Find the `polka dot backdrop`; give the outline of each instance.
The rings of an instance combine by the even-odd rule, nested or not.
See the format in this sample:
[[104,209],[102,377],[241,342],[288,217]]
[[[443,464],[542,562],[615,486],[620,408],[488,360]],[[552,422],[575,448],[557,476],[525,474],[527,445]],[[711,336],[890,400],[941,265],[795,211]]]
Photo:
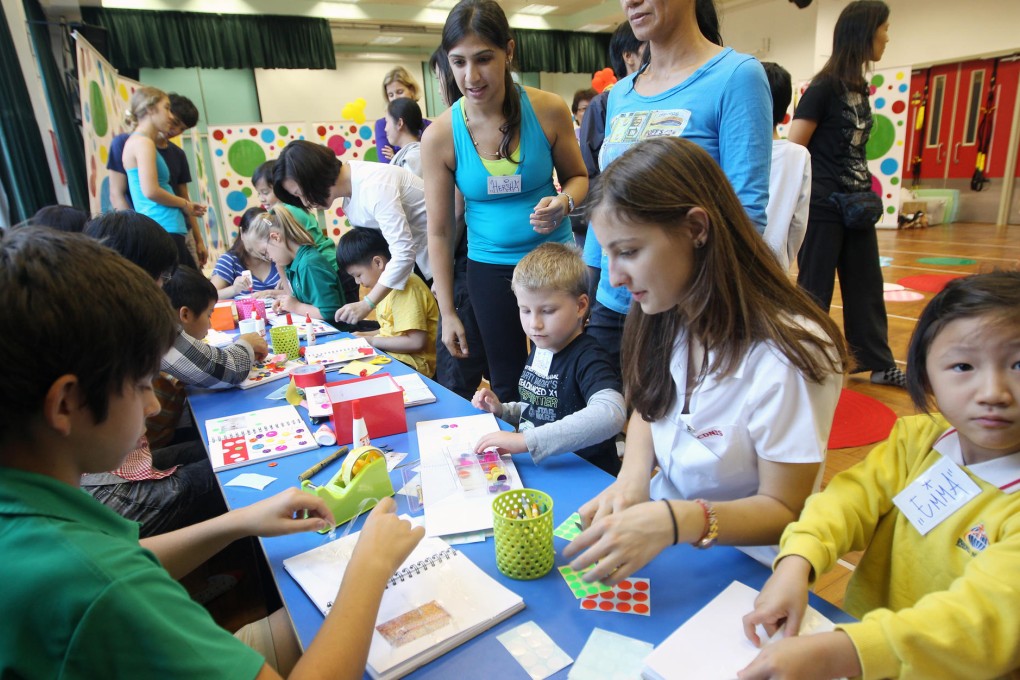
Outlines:
[[[120,96],[117,72],[87,41],[79,37],[76,44],[79,74],[80,99],[90,212],[97,213],[110,208],[109,195],[109,184],[106,167],[110,144],[113,137],[121,132],[121,122],[127,99]],[[125,87],[124,91],[130,96],[129,90]]]
[[872,111],[873,123],[867,150],[868,165],[873,177],[872,187],[882,198],[885,210],[878,226],[896,228],[900,197],[902,171],[909,91],[910,66],[876,71],[870,75],[870,100]]
[[[328,146],[343,161],[355,160],[378,161],[373,128],[369,123],[359,124],[349,121],[330,121],[305,123],[263,123],[209,127],[209,142],[225,235],[229,243],[237,234],[237,226],[244,211],[260,204],[251,184],[250,178],[256,167],[266,160],[277,157],[284,146],[292,140],[303,139]],[[349,225],[338,202],[325,211],[325,232],[336,242]]]
[[198,202],[209,207],[204,218],[200,218],[199,222],[204,232],[206,246],[210,254],[210,262],[214,263],[216,258],[232,245],[232,240],[227,240],[223,223],[215,206],[215,199],[209,189],[208,172],[205,162],[205,156],[200,136],[194,130],[188,133],[190,137],[192,146],[192,157],[195,161],[195,166],[192,170],[194,178],[199,188],[199,195],[194,199]]
[[[374,129],[371,121],[360,124],[351,121],[343,122],[319,122],[310,124],[311,140],[327,145],[341,161],[356,160],[379,161],[374,136]],[[351,225],[345,216],[341,207],[341,201],[338,201],[325,212],[326,233],[336,241]]]
[[225,241],[229,245],[236,236],[241,217],[246,210],[261,205],[251,183],[251,177],[257,167],[267,160],[278,157],[282,148],[291,141],[306,139],[307,123],[253,123],[208,127],[208,143],[219,200],[220,213]]

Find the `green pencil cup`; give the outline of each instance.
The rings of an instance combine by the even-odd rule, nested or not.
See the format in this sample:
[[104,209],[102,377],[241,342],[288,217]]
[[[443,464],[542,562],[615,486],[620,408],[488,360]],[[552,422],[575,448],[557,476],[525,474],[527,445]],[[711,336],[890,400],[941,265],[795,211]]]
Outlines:
[[286,353],[289,359],[297,359],[300,355],[300,345],[298,334],[297,327],[293,325],[287,325],[283,326],[275,326],[270,329],[270,336],[275,353]]
[[[506,576],[520,580],[532,580],[542,577],[552,569],[554,561],[553,526],[553,502],[550,496],[540,491],[531,489],[516,489],[500,493],[493,501],[493,521],[497,569]],[[536,506],[539,510],[536,517],[531,515]]]

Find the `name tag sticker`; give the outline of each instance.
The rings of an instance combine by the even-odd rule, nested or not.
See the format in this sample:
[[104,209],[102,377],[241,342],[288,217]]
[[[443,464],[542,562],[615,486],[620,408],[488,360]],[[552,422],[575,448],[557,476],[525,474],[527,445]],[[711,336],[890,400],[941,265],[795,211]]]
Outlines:
[[894,503],[918,531],[921,535],[925,535],[960,508],[981,493],[981,489],[958,465],[948,458],[944,457],[911,483],[893,499]]
[[550,350],[538,348],[535,352],[533,362],[531,366],[532,370],[541,377],[548,377],[554,353]]
[[487,191],[488,195],[518,194],[522,192],[522,175],[510,175],[508,176],[489,176],[487,179]]

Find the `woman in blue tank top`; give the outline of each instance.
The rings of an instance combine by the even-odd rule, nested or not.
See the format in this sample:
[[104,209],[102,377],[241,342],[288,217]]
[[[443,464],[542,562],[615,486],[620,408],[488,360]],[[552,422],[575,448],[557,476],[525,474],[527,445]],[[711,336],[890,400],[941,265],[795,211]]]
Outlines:
[[185,239],[188,230],[185,215],[200,217],[206,213],[206,207],[175,195],[171,186],[169,168],[157,150],[155,142],[158,134],[169,129],[175,121],[167,94],[155,88],[143,86],[135,91],[130,100],[124,121],[133,131],[124,146],[122,161],[127,176],[130,195],[135,210],[153,219],[169,233],[178,249],[180,264],[197,267],[187,248]]
[[[442,317],[443,341],[454,357],[465,357],[470,351],[453,300],[453,235],[455,231],[455,187],[464,195],[468,240],[468,283],[488,362],[490,385],[500,399],[519,400],[517,385],[527,357],[526,338],[518,317],[517,303],[509,284],[515,264],[526,254],[545,241],[572,242],[568,215],[587,193],[587,173],[574,135],[569,108],[559,96],[514,84],[510,72],[515,47],[504,12],[494,0],[462,0],[450,13],[443,30],[442,49],[447,53],[457,86],[464,96],[434,122],[423,135],[422,150],[428,220],[429,256]],[[554,167],[563,189],[558,195],[552,179]]]

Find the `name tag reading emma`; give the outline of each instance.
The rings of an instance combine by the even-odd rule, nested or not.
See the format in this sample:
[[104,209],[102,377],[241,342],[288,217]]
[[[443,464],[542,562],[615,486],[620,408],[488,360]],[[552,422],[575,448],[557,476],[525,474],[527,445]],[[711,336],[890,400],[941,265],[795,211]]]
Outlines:
[[894,503],[918,531],[921,535],[925,535],[960,508],[981,493],[981,489],[958,465],[948,458],[943,457],[940,461],[927,470],[910,484],[893,499]]
[[508,176],[489,176],[487,179],[487,191],[488,195],[518,194],[522,191],[522,175],[510,175]]

